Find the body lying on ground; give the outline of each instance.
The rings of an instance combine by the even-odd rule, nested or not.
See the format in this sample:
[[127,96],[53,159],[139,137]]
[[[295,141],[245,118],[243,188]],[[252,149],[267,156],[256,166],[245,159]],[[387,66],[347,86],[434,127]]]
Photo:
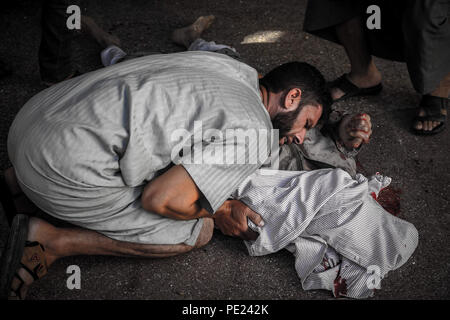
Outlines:
[[335,297],[367,298],[373,296],[374,290],[381,288],[380,282],[389,272],[402,266],[412,255],[418,244],[418,232],[413,225],[387,212],[373,197],[392,182],[390,178],[376,175],[369,179],[358,173],[354,179],[342,169],[322,169],[311,171],[279,171],[275,174],[270,174],[264,169],[260,169],[245,180],[233,195],[234,199],[240,200],[262,216],[265,223],[262,228],[249,221],[250,226],[260,234],[256,241],[245,241],[250,255],[255,256],[265,255],[285,249],[293,253],[295,260],[295,267],[304,290],[319,289],[331,290]]

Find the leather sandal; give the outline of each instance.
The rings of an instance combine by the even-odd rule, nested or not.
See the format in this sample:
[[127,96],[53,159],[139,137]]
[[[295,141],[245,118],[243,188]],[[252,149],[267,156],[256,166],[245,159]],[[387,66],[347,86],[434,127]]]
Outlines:
[[327,84],[329,89],[334,88],[338,88],[344,92],[344,95],[338,99],[337,99],[332,102],[337,102],[351,97],[362,96],[375,95],[379,94],[382,90],[382,84],[380,83],[374,86],[366,88],[360,88],[355,85],[347,78],[347,73],[337,79]]
[[14,217],[7,242],[2,257],[0,267],[0,299],[21,300],[25,298],[22,289],[26,281],[18,274],[20,269],[24,270],[35,280],[42,278],[47,272],[48,269],[44,252],[44,247],[38,242],[27,242],[29,220],[29,216],[19,214]]
[[419,106],[425,111],[426,115],[422,116],[417,115],[414,119],[414,124],[421,121],[423,125],[425,121],[433,121],[440,122],[440,124],[431,130],[416,129],[413,124],[412,130],[415,134],[420,135],[431,135],[436,134],[444,130],[446,123],[447,115],[441,112],[448,109],[450,99],[428,95],[423,95]]

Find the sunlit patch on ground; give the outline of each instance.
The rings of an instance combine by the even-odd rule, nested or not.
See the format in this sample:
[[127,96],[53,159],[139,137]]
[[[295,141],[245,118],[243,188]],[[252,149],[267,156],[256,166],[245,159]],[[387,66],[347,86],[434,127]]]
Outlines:
[[259,31],[257,32],[246,36],[241,43],[241,44],[262,43],[274,43],[276,42],[286,34],[286,32],[282,31]]

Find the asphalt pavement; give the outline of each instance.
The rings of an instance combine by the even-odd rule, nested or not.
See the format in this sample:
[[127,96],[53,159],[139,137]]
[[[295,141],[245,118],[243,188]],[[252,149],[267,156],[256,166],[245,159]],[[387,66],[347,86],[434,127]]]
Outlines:
[[[401,191],[400,217],[414,224],[420,233],[419,245],[411,259],[398,270],[392,272],[381,282],[381,288],[372,299],[449,299],[450,275],[450,195],[450,129],[434,137],[414,136],[409,129],[420,98],[411,85],[405,64],[374,58],[383,76],[384,89],[380,95],[366,98],[354,98],[335,105],[336,109],[370,113],[374,125],[372,141],[360,153],[359,160],[365,173],[369,175],[378,172],[393,178],[392,186]],[[225,299],[334,299],[329,291],[304,291],[294,268],[294,259],[287,250],[263,257],[250,257],[242,241],[224,236],[216,230],[213,239],[206,247],[175,257],[156,260],[95,256],[79,256],[63,258],[54,264],[47,275],[30,288],[28,299]],[[302,32],[302,28],[306,4],[306,0],[227,0],[85,1],[82,11],[93,17],[98,24],[119,37],[126,52],[154,51],[164,53],[176,52],[184,50],[170,41],[171,30],[191,23],[200,15],[214,14],[217,21],[204,33],[204,38],[235,47],[245,61],[263,73],[284,62],[298,60],[309,62],[321,70],[329,81],[350,70],[343,47]],[[45,88],[40,81],[37,57],[40,38],[40,1],[18,1],[4,6],[0,21],[0,58],[14,70],[12,75],[0,81],[0,170],[9,167],[6,144],[9,126],[22,105],[34,95]],[[86,35],[79,34],[74,41],[74,60],[80,72],[88,72],[101,67],[99,56],[100,47]],[[68,290],[66,282],[69,276],[66,269],[72,265],[80,266],[81,273],[81,289]],[[2,213],[0,219],[1,246],[7,237],[8,226]]]

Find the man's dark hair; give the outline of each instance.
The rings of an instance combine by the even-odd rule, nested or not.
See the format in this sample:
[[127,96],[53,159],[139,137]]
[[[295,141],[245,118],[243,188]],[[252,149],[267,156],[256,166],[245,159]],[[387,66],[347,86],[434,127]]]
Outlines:
[[280,130],[280,137],[285,136],[291,129],[294,122],[304,105],[310,105],[317,106],[322,105],[323,111],[320,121],[325,122],[328,117],[330,110],[332,101],[323,75],[313,66],[304,62],[290,62],[281,65],[275,68],[268,73],[260,80],[260,84],[264,86],[269,91],[275,93],[283,92],[280,102],[283,104],[286,96],[291,89],[296,88],[300,88],[302,92],[300,105],[297,109],[288,113],[276,115],[272,121],[274,128]]

